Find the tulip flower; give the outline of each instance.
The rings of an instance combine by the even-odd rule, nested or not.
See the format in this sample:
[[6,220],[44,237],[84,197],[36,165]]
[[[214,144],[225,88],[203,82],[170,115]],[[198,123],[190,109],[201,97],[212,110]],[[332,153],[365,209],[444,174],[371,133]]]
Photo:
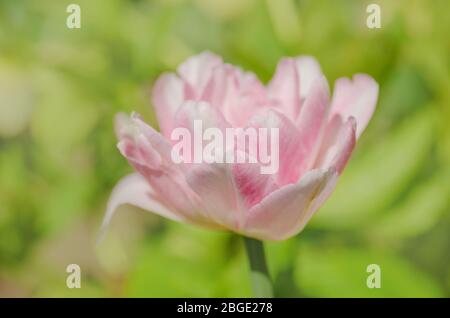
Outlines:
[[[116,121],[119,150],[136,172],[123,178],[114,189],[109,201],[103,226],[107,225],[118,205],[131,204],[169,219],[218,230],[228,230],[245,236],[252,269],[261,272],[267,272],[260,240],[284,240],[299,233],[332,192],[355,147],[356,142],[368,124],[375,109],[378,96],[378,84],[369,75],[357,74],[352,79],[340,78],[335,83],[331,98],[328,83],[317,61],[309,56],[281,59],[271,81],[266,85],[262,84],[254,74],[232,65],[224,63],[220,56],[207,52],[188,58],[175,72],[163,74],[154,85],[152,99],[159,125],[159,132],[147,124],[136,113],[130,116],[119,114]],[[204,127],[214,127],[224,131],[228,128],[276,128],[278,132],[279,168],[274,174],[262,174],[259,162],[219,163],[209,161],[197,163],[174,162],[172,154],[174,143],[172,132],[179,126],[193,132],[195,120],[201,120]],[[270,295],[270,285],[263,281],[253,281],[259,286],[261,296]],[[245,149],[234,149],[246,157]]]

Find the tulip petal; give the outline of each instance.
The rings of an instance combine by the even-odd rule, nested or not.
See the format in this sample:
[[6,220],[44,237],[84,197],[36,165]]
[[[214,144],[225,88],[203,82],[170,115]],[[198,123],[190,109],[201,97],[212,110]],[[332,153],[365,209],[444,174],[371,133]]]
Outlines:
[[291,58],[284,58],[278,63],[275,75],[268,86],[268,93],[271,99],[273,99],[278,102],[282,112],[292,118],[296,118],[300,110],[300,104],[299,77],[295,60]]
[[319,64],[316,59],[311,56],[301,56],[296,59],[296,63],[297,71],[299,75],[300,93],[300,97],[302,101],[307,97],[309,91],[313,84],[316,79],[322,76],[321,68]]
[[353,80],[346,78],[341,78],[336,81],[330,111],[330,121],[334,115],[339,114],[345,122],[350,116],[356,118],[357,125],[356,138],[358,139],[368,124],[369,121],[372,116],[376,106],[379,87],[376,81],[371,77],[365,74],[357,74],[353,76]]
[[297,121],[297,126],[300,133],[300,137],[299,146],[302,150],[302,158],[300,164],[300,173],[307,171],[311,166],[318,150],[318,142],[326,124],[326,120],[329,107],[329,88],[328,83],[324,76],[319,76],[313,83],[302,107],[300,115]]
[[170,210],[161,202],[156,197],[154,191],[145,179],[145,178],[138,173],[133,173],[122,178],[117,184],[113,190],[108,202],[106,212],[103,221],[100,234],[100,239],[104,234],[114,214],[118,207],[125,204],[129,204],[154,213],[161,216],[172,220],[179,221],[185,220],[183,216]]
[[252,115],[258,112],[268,103],[264,87],[253,73],[243,71],[236,67],[226,64],[215,68],[202,98],[202,100],[208,101],[214,107],[221,111],[225,119],[235,127],[242,127]]
[[260,239],[273,240],[280,240],[288,238],[300,232],[313,214],[323,202],[327,195],[329,195],[337,179],[337,172],[333,169],[318,169],[307,172],[298,183],[285,186],[271,193],[251,209],[246,220],[244,231],[246,235]]
[[330,167],[335,167],[338,173],[342,172],[346,165],[356,144],[356,137],[357,125],[355,119],[351,116],[344,124],[340,115],[335,115],[331,122],[328,124],[323,142],[316,161],[315,167],[327,168]]
[[243,218],[244,210],[242,199],[236,189],[232,173],[230,164],[222,163],[214,163],[212,164],[204,164],[194,165],[192,169],[187,173],[186,180],[193,191],[198,195],[201,200],[202,204],[210,218],[223,227],[234,230],[239,228]]
[[166,205],[169,209],[182,212],[192,223],[207,223],[198,204],[198,199],[186,183],[184,173],[188,168],[184,163],[176,164],[172,161],[171,154],[171,145],[168,141],[134,114],[130,119],[128,125],[125,125],[121,130],[118,147],[122,154],[128,161],[147,181],[158,196],[158,199]]
[[175,115],[174,123],[176,127],[183,127],[189,129],[190,133],[194,133],[194,121],[197,120],[201,121],[203,130],[209,128],[217,128],[223,130],[232,126],[225,119],[218,109],[211,106],[208,102],[202,101],[186,101],[180,108]]
[[152,100],[161,132],[164,136],[169,137],[172,129],[173,129],[173,118],[175,113],[182,103],[184,99],[184,83],[179,77],[172,73],[167,73],[162,75],[161,75],[155,84],[152,93]]
[[229,229],[238,230],[242,227],[246,212],[252,206],[258,203],[267,195],[278,188],[271,175],[261,174],[260,169],[260,165],[256,163],[249,163],[248,155],[238,151],[236,156],[240,156],[247,161],[243,163],[218,163],[194,165],[192,169],[187,174],[186,180],[190,187],[201,199],[202,205],[206,210],[210,218],[214,220],[220,225]]
[[245,159],[245,163],[235,163],[232,165],[232,169],[234,184],[244,203],[244,206],[249,209],[256,204],[258,204],[265,196],[279,188],[272,174],[263,174],[261,168],[263,167],[255,161],[251,163],[249,154],[242,154],[241,156]]
[[213,107],[223,110],[226,105],[231,104],[235,104],[238,97],[238,92],[239,86],[237,69],[230,65],[224,65],[220,67],[215,67],[208,82],[207,86],[202,95],[202,100],[208,101]]
[[[276,142],[278,143],[279,151],[278,160],[279,158],[278,170],[276,174],[276,178],[278,185],[284,185],[290,183],[294,183],[298,181],[300,174],[301,163],[306,154],[301,142],[301,136],[296,126],[285,116],[277,111],[271,109],[263,114],[254,116],[250,121],[249,125],[256,129],[263,128],[268,129],[268,142],[271,142],[272,129],[278,129],[278,139]],[[271,160],[276,160],[272,156]],[[275,146],[269,144],[270,147]]]
[[223,64],[221,57],[206,51],[189,58],[178,67],[178,72],[185,83],[185,99],[197,100],[202,96],[207,84],[208,84],[214,68]]
[[152,160],[156,160],[161,163],[171,161],[171,145],[160,133],[144,122],[138,114],[134,113],[130,117],[123,114],[118,114],[116,117],[116,128],[119,140],[118,148],[127,159],[131,159],[135,161],[141,161],[146,162],[145,158],[142,158],[143,155],[161,156],[161,159],[153,158],[146,163],[150,163]]

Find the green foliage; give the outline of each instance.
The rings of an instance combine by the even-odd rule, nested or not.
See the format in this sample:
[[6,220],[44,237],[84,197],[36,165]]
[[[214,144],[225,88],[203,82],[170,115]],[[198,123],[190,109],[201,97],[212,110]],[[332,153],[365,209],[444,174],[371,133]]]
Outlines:
[[[405,260],[397,256],[387,254],[382,251],[371,251],[366,248],[348,248],[316,246],[312,244],[300,244],[296,265],[295,278],[298,285],[307,295],[317,297],[442,297],[443,295],[437,283],[432,278],[416,269]],[[382,279],[380,288],[367,289],[366,280],[369,275],[366,271],[368,264],[376,264],[380,266]]]
[[[117,151],[112,121],[115,113],[137,111],[156,128],[157,123],[148,98],[149,89],[161,72],[174,69],[185,57],[209,49],[223,56],[225,60],[253,71],[265,82],[269,80],[279,58],[286,55],[312,54],[319,60],[331,86],[336,78],[359,72],[371,74],[380,84],[380,97],[377,110],[331,198],[299,236],[284,242],[267,244],[269,267],[274,280],[276,296],[335,297],[450,297],[450,241],[448,235],[450,228],[450,124],[450,72],[449,1],[378,1],[382,10],[382,29],[372,31],[365,26],[365,3],[360,1],[232,0],[157,0],[124,1],[118,0],[77,1],[82,10],[82,28],[73,30],[66,28],[66,8],[70,1],[24,1],[0,0],[0,296],[74,297],[129,296],[250,297],[251,293],[247,262],[241,240],[233,234],[212,232],[165,220],[137,209],[125,208],[114,219],[106,241],[98,247],[94,245],[109,193],[117,180],[132,170]],[[66,287],[66,266],[71,263],[81,264],[82,288],[75,291]],[[382,281],[381,289],[368,289],[366,267],[371,263],[380,264]]]

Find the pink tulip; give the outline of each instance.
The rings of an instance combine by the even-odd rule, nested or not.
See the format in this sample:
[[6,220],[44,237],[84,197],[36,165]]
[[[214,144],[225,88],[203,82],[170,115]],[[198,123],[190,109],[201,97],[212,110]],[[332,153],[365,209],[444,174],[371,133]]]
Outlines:
[[[369,75],[357,74],[352,79],[341,78],[336,81],[333,95],[330,102],[328,84],[317,61],[311,57],[284,58],[279,62],[274,77],[267,86],[263,85],[254,74],[223,62],[219,56],[206,52],[190,58],[178,67],[177,73],[163,74],[156,82],[153,92],[153,102],[160,127],[160,133],[148,125],[134,113],[131,117],[121,114],[117,116],[116,127],[119,140],[118,147],[120,151],[137,172],[123,178],[114,189],[108,204],[104,225],[108,224],[116,208],[123,204],[131,204],[170,219],[216,229],[230,230],[249,237],[266,240],[282,240],[298,234],[331,193],[355,146],[356,141],[365,129],[375,109],[378,95],[378,84]],[[258,164],[248,163],[176,164],[171,159],[172,140],[171,133],[174,128],[182,126],[192,129],[193,119],[200,119],[210,127],[274,127],[279,129],[279,171],[274,174],[261,174]]]

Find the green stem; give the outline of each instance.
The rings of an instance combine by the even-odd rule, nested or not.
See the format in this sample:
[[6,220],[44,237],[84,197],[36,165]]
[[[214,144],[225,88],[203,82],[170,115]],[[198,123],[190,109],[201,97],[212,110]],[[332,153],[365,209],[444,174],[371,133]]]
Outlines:
[[258,298],[268,298],[273,297],[273,292],[272,285],[265,258],[263,242],[252,238],[244,237],[244,239],[247,255],[249,260],[251,280],[254,296]]

